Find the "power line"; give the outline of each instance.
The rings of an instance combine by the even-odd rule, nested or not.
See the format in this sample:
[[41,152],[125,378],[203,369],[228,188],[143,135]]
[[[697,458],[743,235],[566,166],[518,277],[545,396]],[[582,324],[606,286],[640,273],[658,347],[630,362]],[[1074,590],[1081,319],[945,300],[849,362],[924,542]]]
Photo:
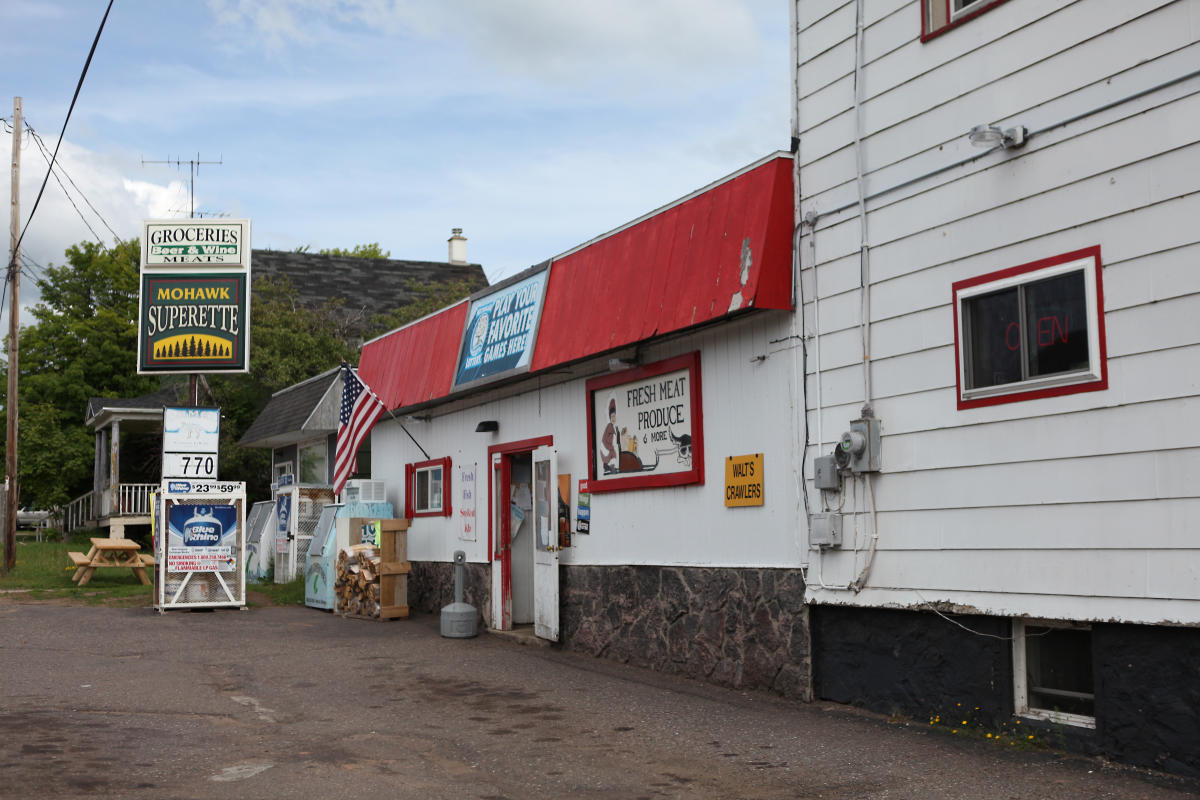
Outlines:
[[49,168],[49,173],[55,177],[56,182],[60,187],[68,200],[85,225],[99,244],[103,247],[105,243],[90,224],[72,198],[60,179],[57,171],[54,170],[56,165],[61,171],[61,164],[56,164],[51,161],[48,153],[40,141],[40,137],[38,137],[34,134],[35,139],[38,143],[39,149],[47,163]]
[[[57,162],[54,166],[67,180],[79,195],[84,202],[92,211],[113,236],[117,243],[122,242],[121,238],[103,216],[88,199],[73,180],[61,162]],[[42,139],[26,120],[26,128],[41,150],[44,158],[48,160],[48,151]]]
[[[113,0],[110,0],[98,29],[80,76],[70,105],[50,164],[54,163],[72,113],[97,46],[106,21],[112,6]],[[18,252],[24,236],[34,216],[50,175],[50,170],[48,170],[26,223],[19,236],[14,251],[14,255]],[[14,257],[11,262],[16,262]]]

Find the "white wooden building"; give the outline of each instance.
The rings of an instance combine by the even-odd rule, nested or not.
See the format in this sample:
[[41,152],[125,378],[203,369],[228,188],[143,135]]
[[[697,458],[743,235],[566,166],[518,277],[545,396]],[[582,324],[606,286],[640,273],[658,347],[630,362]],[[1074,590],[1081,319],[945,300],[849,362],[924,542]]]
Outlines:
[[[842,545],[810,548],[807,572],[814,641],[815,695],[918,716],[944,714],[969,701],[991,725],[1017,717],[1061,726],[1084,747],[1140,764],[1200,775],[1200,306],[1200,3],[1196,0],[799,0],[793,4],[802,320],[807,341],[805,474],[810,512],[841,522]],[[865,406],[880,424],[879,471],[847,474],[832,491],[816,488],[815,458],[828,455]]]
[[[536,634],[574,649],[732,686],[771,688],[791,697],[809,696],[808,631],[799,561],[806,542],[799,526],[801,400],[793,355],[799,344],[793,309],[793,159],[781,152],[440,312],[364,345],[359,374],[392,411],[372,431],[372,478],[387,482],[387,499],[413,520],[408,536],[410,605],[432,613],[451,600],[452,554],[464,550],[469,568],[468,598],[496,631],[533,625]],[[726,505],[726,466],[755,465],[730,493],[756,505]]]

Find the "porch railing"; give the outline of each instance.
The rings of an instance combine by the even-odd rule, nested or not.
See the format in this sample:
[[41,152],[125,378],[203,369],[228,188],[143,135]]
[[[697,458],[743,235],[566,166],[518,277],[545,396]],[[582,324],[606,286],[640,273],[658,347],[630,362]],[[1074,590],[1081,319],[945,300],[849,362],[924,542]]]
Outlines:
[[158,490],[160,484],[142,483],[138,484],[124,483],[117,486],[115,502],[111,491],[90,492],[77,498],[62,509],[63,530],[68,533],[77,528],[96,525],[103,518],[118,516],[147,516],[151,513],[150,494]]
[[150,500],[150,494],[158,489],[160,485],[147,483],[137,484],[122,483],[117,486],[115,507],[111,492],[103,492],[100,513],[100,518],[116,516],[146,516],[151,513]]
[[69,533],[78,528],[92,526],[96,521],[96,517],[93,511],[95,492],[89,492],[71,501],[61,509],[62,531]]

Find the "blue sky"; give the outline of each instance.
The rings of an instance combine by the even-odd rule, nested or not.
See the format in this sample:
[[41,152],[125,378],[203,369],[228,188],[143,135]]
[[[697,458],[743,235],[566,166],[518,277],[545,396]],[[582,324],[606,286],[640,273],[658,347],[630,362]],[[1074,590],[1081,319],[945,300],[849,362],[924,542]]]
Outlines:
[[[789,143],[787,3],[779,0],[211,0],[115,0],[58,158],[102,223],[68,183],[72,197],[101,239],[137,237],[143,217],[188,216],[188,169],[141,162],[179,158],[224,162],[199,168],[194,191],[197,211],[252,219],[254,248],[334,247],[377,241],[396,258],[445,260],[451,227],[464,228],[468,260],[481,264],[493,282],[563,251],[707,184]],[[0,117],[11,118],[13,96],[22,96],[25,119],[52,150],[107,0],[2,0],[0,15]],[[67,245],[94,237],[52,178],[21,248],[37,264],[61,263]],[[21,158],[21,223],[27,219],[47,164],[28,141]],[[0,179],[0,201],[8,208],[10,177]],[[7,161],[12,139],[3,131],[0,146]]]

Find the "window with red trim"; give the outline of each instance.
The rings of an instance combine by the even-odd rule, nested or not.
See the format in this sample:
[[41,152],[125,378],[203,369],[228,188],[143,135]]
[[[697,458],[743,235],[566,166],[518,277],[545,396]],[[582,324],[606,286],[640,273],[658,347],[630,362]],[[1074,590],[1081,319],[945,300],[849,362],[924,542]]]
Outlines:
[[451,458],[445,458],[415,463],[406,465],[405,516],[410,519],[415,517],[450,516],[452,512],[451,504],[449,499]]
[[960,409],[1108,388],[1100,250],[1095,246],[953,283],[958,401]]
[[934,37],[1006,1],[1007,0],[922,0],[922,41]]

